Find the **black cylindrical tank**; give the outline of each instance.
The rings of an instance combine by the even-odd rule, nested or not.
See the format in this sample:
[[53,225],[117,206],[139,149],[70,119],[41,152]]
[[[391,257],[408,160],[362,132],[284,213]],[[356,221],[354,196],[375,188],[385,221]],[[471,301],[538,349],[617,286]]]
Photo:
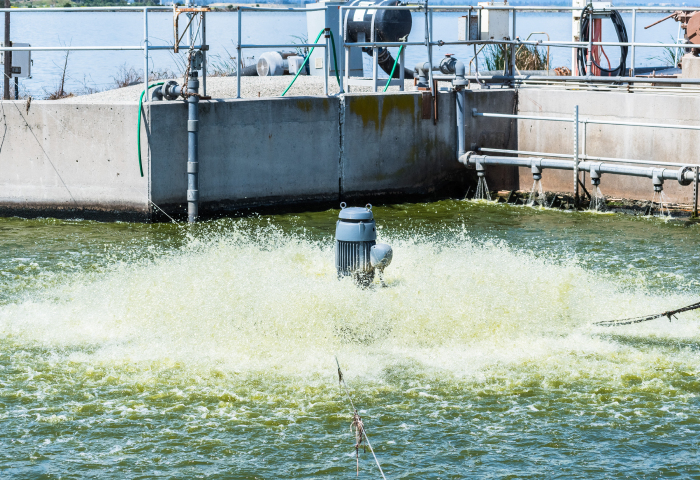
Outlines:
[[347,29],[348,37],[351,42],[357,42],[358,33],[363,32],[365,37],[364,41],[371,42],[371,37],[372,16],[376,13],[374,25],[377,33],[376,40],[382,42],[393,42],[404,41],[411,31],[412,23],[411,11],[407,10],[394,10],[374,9],[371,7],[375,5],[388,6],[397,6],[401,3],[397,0],[386,0],[375,2],[356,0],[348,4],[351,6],[366,6],[368,9],[348,10]]

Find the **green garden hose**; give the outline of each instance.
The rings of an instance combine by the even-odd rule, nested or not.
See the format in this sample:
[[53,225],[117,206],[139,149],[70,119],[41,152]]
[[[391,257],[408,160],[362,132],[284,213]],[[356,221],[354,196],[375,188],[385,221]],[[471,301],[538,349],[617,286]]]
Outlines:
[[399,47],[398,53],[397,55],[388,80],[384,88],[383,92],[386,92],[388,88],[393,77],[394,72],[400,57],[403,47],[404,49],[404,44]]
[[[140,135],[140,131],[142,111],[142,103],[145,93],[146,95],[147,90],[144,90],[140,96],[138,114],[137,144],[138,148],[138,160],[140,171],[141,178],[144,176],[143,172],[142,163],[141,148]],[[148,86],[148,89],[158,86],[163,85],[165,82],[160,82]]]
[[[295,76],[289,85],[281,95],[284,96],[289,90],[293,85],[295,81],[300,74],[303,70],[315,48],[316,47],[312,47],[301,66],[297,72]],[[335,47],[334,38],[331,30],[330,36],[333,48],[333,57],[335,68],[336,78],[340,86],[340,81],[338,72],[337,61],[335,51]],[[316,44],[321,36],[324,32],[325,28],[321,30],[321,31],[313,43]]]

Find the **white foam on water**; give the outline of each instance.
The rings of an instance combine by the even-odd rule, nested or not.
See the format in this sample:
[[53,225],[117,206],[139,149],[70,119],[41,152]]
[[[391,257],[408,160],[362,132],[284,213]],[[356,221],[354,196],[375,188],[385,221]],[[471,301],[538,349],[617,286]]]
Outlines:
[[180,251],[149,260],[117,264],[105,274],[80,273],[63,285],[32,294],[20,302],[0,307],[0,336],[19,346],[41,346],[49,350],[52,362],[80,365],[87,376],[91,368],[108,366],[124,376],[142,382],[165,371],[202,382],[215,376],[282,375],[301,378],[333,375],[335,354],[344,366],[352,364],[350,376],[375,379],[393,375],[424,375],[470,382],[495,381],[507,385],[535,376],[547,382],[595,379],[611,382],[632,374],[654,378],[664,368],[698,369],[698,355],[693,349],[669,349],[624,342],[610,335],[668,341],[696,341],[700,335],[699,315],[691,311],[673,323],[658,321],[614,329],[591,326],[594,321],[637,316],[696,302],[690,294],[653,295],[638,277],[607,277],[582,268],[574,259],[564,262],[552,261],[546,252],[519,251],[503,243],[480,243],[471,238],[467,229],[447,232],[435,237],[383,238],[394,247],[394,261],[385,273],[389,288],[360,289],[351,282],[336,280],[332,240],[316,241],[239,221],[227,231],[191,239]]

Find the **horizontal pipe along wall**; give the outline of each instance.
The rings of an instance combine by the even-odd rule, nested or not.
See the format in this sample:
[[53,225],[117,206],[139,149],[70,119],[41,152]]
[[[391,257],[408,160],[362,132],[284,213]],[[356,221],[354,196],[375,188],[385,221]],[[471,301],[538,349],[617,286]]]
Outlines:
[[[700,96],[680,96],[599,92],[540,90],[527,88],[519,91],[519,114],[533,115],[571,117],[575,105],[579,105],[579,117],[603,120],[614,120],[630,122],[700,125]],[[589,155],[666,162],[679,162],[698,163],[697,150],[700,140],[700,131],[625,126],[588,124],[587,128],[586,151]],[[518,120],[518,150],[573,154],[573,123],[529,120]],[[648,179],[615,175],[602,175],[600,189],[607,197],[647,200],[651,197],[653,190],[652,181]],[[546,191],[573,192],[573,180],[569,171],[544,171],[542,183]],[[664,190],[670,202],[688,204],[693,200],[693,187],[680,187],[677,182],[665,181]],[[526,190],[531,188],[533,180],[529,169],[520,168],[520,188]],[[591,188],[589,174],[581,173],[580,177],[590,192]],[[582,152],[583,138],[583,123],[579,128],[579,144]]]
[[[144,177],[140,176],[136,156],[136,123],[138,107],[137,102],[80,104],[61,101],[3,101],[0,133],[0,215],[41,216],[133,220],[149,219],[148,184],[149,175],[147,158],[144,154]],[[142,124],[142,141],[146,144],[147,128]]]

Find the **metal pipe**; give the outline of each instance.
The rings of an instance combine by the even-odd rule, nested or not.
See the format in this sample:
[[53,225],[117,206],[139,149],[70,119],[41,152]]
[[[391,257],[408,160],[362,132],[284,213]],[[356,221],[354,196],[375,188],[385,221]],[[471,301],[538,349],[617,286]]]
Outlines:
[[[202,49],[203,56],[202,69],[202,95],[206,97],[207,95],[207,48]],[[201,43],[206,47],[206,14],[202,11],[202,24]]]
[[405,52],[406,48],[404,47],[401,51],[401,52],[399,56],[399,65],[400,69],[399,74],[400,87],[400,91],[404,91],[405,87]]
[[243,49],[258,48],[284,48],[288,47],[295,48],[305,48],[303,47],[312,48],[312,47],[325,49],[327,48],[325,44],[242,44],[241,47]]
[[[333,53],[335,55],[342,55],[345,50],[344,43],[345,45],[345,33],[343,27],[343,9],[342,5],[339,9],[339,23],[338,27],[339,37],[339,44],[338,51]],[[339,74],[338,75],[339,83],[339,91],[341,94],[344,93],[344,70],[346,66],[343,61],[342,57],[339,66],[340,71],[335,73]]]
[[574,176],[574,205],[577,209],[579,202],[579,128],[579,105],[574,105],[573,132],[573,162],[574,166],[573,170]]
[[145,95],[144,93],[143,103],[148,103],[149,99],[148,88],[149,67],[148,69],[149,59],[149,52],[148,44],[149,40],[148,29],[148,8],[143,8],[144,26],[144,48],[143,46],[144,54],[144,87]]
[[465,117],[464,113],[466,97],[464,88],[456,91],[457,131],[458,129],[458,154],[457,156],[458,160],[466,153],[465,144]]
[[[682,167],[678,169],[671,169],[644,167],[588,162],[580,162],[578,170],[589,171],[593,167],[602,174],[610,174],[651,178],[657,177],[664,180],[676,180],[683,185],[690,185],[694,180],[694,173],[690,167]],[[551,160],[542,158],[510,157],[475,155],[471,152],[463,156],[459,161],[468,167],[476,166],[478,162],[482,165],[501,165],[531,168],[534,161],[542,169],[574,170],[575,162],[568,160]]]
[[587,72],[587,77],[591,78],[592,74],[592,58],[593,36],[593,27],[594,21],[592,11],[589,15],[589,39],[588,46],[586,64]]
[[324,68],[324,93],[327,97],[329,93],[328,89],[329,73],[328,71],[330,67],[329,59],[330,55],[329,49],[330,35],[330,28],[325,27],[324,32],[324,38],[325,44],[323,64]]
[[236,98],[241,98],[241,71],[242,69],[241,36],[242,17],[241,19],[242,9],[239,5],[237,18],[238,22],[237,43],[237,51],[238,63],[236,75],[237,77],[237,94]]
[[187,87],[188,119],[188,151],[187,174],[188,184],[187,191],[188,213],[188,222],[193,223],[199,218],[199,204],[198,151],[199,97],[198,93],[199,85],[197,70],[191,72]]
[[[373,48],[373,59],[372,70],[373,84],[372,91],[376,93],[377,91],[378,62],[378,47],[375,45]],[[376,9],[372,15],[371,26],[371,42],[375,44],[376,38],[375,20],[377,11]]]
[[[634,44],[636,39],[636,17],[637,9],[633,7],[632,12],[632,29],[631,42]],[[634,77],[635,73],[635,46],[633,45],[631,48],[631,65],[629,75]]]
[[[688,163],[666,162],[659,162],[646,160],[626,159],[610,157],[605,157],[589,155],[580,155],[578,159],[588,161],[598,161],[616,163],[648,165],[675,167],[693,167],[697,164]],[[517,150],[503,149],[481,147],[477,150],[481,152],[498,153],[502,153],[539,156],[551,158],[573,158],[573,154],[562,154],[542,152]]]
[[[516,47],[512,43],[510,51],[511,55],[510,70],[510,74],[513,75],[515,74],[516,64]],[[517,41],[516,30],[516,10],[513,10],[512,13],[513,18],[512,25],[512,39]]]
[[692,217],[697,219],[698,215],[698,194],[699,172],[700,168],[696,166],[693,169],[694,177],[693,202],[693,208]]
[[[10,79],[12,75],[11,67],[12,65],[12,61],[11,50],[9,53],[4,55],[4,66],[3,89],[3,100],[10,100]],[[4,46],[11,46],[10,31],[10,12],[6,10],[4,17]],[[5,0],[5,6],[10,7],[10,0]]]
[[[663,128],[690,130],[700,130],[700,126],[692,125],[665,124],[653,123],[629,122],[610,120],[602,120],[587,118],[579,119],[579,122],[584,122],[592,124],[612,125],[642,127]],[[476,109],[472,109],[472,116],[479,117],[508,118],[536,120],[564,122],[569,122],[573,121],[575,117],[553,117],[526,115],[503,114],[491,113],[484,113],[476,111]]]
[[[431,39],[432,41],[428,15],[429,10],[428,7],[428,0],[425,0],[425,44],[427,48],[428,58],[428,62],[431,67],[428,72],[429,88],[432,92],[433,89],[432,56]],[[435,92],[432,93],[435,95]]]

